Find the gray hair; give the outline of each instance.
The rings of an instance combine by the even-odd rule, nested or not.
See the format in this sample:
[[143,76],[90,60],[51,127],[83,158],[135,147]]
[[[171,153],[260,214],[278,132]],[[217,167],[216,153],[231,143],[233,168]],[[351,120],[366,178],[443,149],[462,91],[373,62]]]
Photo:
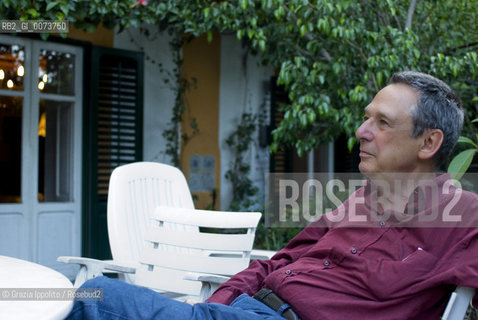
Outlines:
[[458,139],[462,129],[464,114],[460,100],[449,86],[444,82],[430,75],[422,73],[410,71],[395,73],[391,78],[390,82],[393,84],[401,83],[407,85],[417,91],[419,97],[417,106],[413,108],[411,113],[414,127],[411,136],[415,138],[421,135],[428,129],[439,129],[443,131],[444,136],[442,145],[434,157],[435,163],[437,167],[450,155]]

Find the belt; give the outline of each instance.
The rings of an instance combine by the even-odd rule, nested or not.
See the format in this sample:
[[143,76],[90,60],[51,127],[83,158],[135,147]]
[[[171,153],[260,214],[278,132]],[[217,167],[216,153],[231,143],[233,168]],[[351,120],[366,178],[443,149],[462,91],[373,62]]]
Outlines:
[[253,297],[255,299],[261,302],[269,307],[275,311],[280,311],[282,312],[281,316],[289,320],[301,320],[298,316],[294,311],[289,304],[288,304],[281,298],[271,290],[266,288],[263,288],[257,292]]

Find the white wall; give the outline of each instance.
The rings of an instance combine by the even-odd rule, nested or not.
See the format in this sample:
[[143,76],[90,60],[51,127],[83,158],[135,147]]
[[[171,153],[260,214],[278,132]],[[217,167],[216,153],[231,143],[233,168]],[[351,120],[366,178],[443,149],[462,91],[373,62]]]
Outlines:
[[142,51],[145,53],[144,70],[144,134],[143,157],[145,161],[154,161],[171,164],[170,157],[164,154],[166,141],[162,136],[163,131],[166,129],[172,115],[171,111],[174,103],[174,94],[162,80],[168,75],[161,73],[158,63],[162,63],[164,69],[169,70],[173,70],[172,55],[168,45],[169,37],[166,33],[158,34],[156,26],[145,26],[150,32],[150,38],[156,37],[154,40],[147,39],[138,29],[132,28],[115,35],[114,43],[114,47],[124,49],[136,51]]
[[[224,175],[232,166],[233,156],[225,141],[237,127],[243,112],[258,113],[261,106],[266,103],[266,109],[270,110],[268,95],[270,77],[274,74],[274,69],[270,67],[264,67],[257,64],[258,58],[249,54],[244,61],[245,50],[234,35],[222,35],[221,40],[220,96],[219,133],[219,138],[221,158],[221,210],[228,210],[232,197],[232,187],[229,181],[225,179]],[[256,132],[254,145],[248,152],[246,161],[251,164],[251,173],[250,177],[263,194],[264,185],[264,174],[269,171],[269,156],[268,149],[259,147],[259,138]]]
[[[232,160],[232,155],[225,142],[229,135],[236,129],[243,111],[257,113],[261,105],[268,99],[269,81],[274,72],[273,68],[260,66],[257,64],[258,58],[248,54],[247,60],[243,60],[245,51],[235,36],[221,35],[221,42],[219,137],[221,159],[221,209],[225,210],[229,207],[232,196],[232,188],[229,181],[225,179],[224,175],[231,166]],[[115,35],[114,47],[123,49],[139,51],[143,51],[150,59],[145,59],[144,114],[144,160],[170,163],[170,159],[164,154],[166,142],[161,133],[166,129],[171,117],[171,111],[174,101],[173,92],[162,82],[166,75],[161,73],[158,66],[150,61],[161,62],[164,68],[172,70],[173,66],[171,54],[168,43],[170,37],[166,34],[159,34],[154,41],[148,39],[136,29],[132,28]],[[258,135],[256,135],[256,143],[247,155],[247,160],[251,165],[251,179],[262,191],[264,187],[264,173],[269,171],[269,159],[268,148],[259,148]],[[150,34],[156,34],[154,26],[149,26]],[[246,61],[244,67],[242,61]]]

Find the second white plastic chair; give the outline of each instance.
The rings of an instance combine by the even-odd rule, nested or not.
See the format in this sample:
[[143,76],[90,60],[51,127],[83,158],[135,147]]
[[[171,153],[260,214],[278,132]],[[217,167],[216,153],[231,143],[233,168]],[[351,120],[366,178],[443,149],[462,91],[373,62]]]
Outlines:
[[[108,235],[113,260],[107,261],[78,257],[59,257],[58,260],[63,262],[80,264],[80,271],[77,276],[75,282],[76,287],[80,286],[85,280],[98,276],[106,272],[119,272],[121,278],[134,284],[134,271],[138,267],[141,254],[144,244],[146,231],[153,215],[155,208],[159,205],[195,209],[186,179],[179,169],[165,164],[150,162],[137,162],[115,168],[112,172],[109,185],[107,209],[107,217]],[[173,229],[178,227],[171,223],[167,228]]]

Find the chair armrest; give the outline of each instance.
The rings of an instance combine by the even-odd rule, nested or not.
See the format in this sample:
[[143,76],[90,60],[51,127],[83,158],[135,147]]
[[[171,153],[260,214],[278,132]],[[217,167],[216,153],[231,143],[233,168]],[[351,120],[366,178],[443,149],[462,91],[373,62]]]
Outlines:
[[184,277],[185,280],[199,281],[204,282],[208,282],[217,284],[221,284],[227,281],[230,277],[220,275],[210,274],[201,273],[189,272]]
[[223,228],[239,228],[256,227],[261,217],[261,212],[240,212],[207,210],[183,208],[163,206],[157,206],[153,212],[152,219],[172,223],[177,223],[202,227]]
[[61,256],[57,258],[57,262],[58,261],[66,263],[71,263],[89,266],[101,266],[103,270],[108,271],[126,273],[135,273],[136,268],[132,262],[121,261],[111,260],[99,260],[90,258],[82,257],[65,256]]
[[465,287],[457,287],[457,289],[452,293],[448,303],[444,312],[441,318],[443,320],[462,320],[464,317],[468,308],[470,305],[475,291],[473,288]]
[[79,287],[87,280],[103,275],[104,272],[110,272],[125,273],[134,274],[136,271],[136,269],[131,262],[122,262],[110,260],[106,261],[82,257],[61,256],[57,258],[57,262],[58,261],[66,263],[80,264],[80,270],[77,275],[74,283],[74,287]]
[[200,301],[203,301],[210,297],[215,290],[223,283],[230,279],[229,277],[220,275],[200,273],[188,272],[184,277],[185,280],[200,281],[202,282],[202,286],[200,292]]
[[251,260],[268,260],[272,258],[272,256],[276,254],[276,251],[269,250],[265,250],[253,249],[251,252]]

